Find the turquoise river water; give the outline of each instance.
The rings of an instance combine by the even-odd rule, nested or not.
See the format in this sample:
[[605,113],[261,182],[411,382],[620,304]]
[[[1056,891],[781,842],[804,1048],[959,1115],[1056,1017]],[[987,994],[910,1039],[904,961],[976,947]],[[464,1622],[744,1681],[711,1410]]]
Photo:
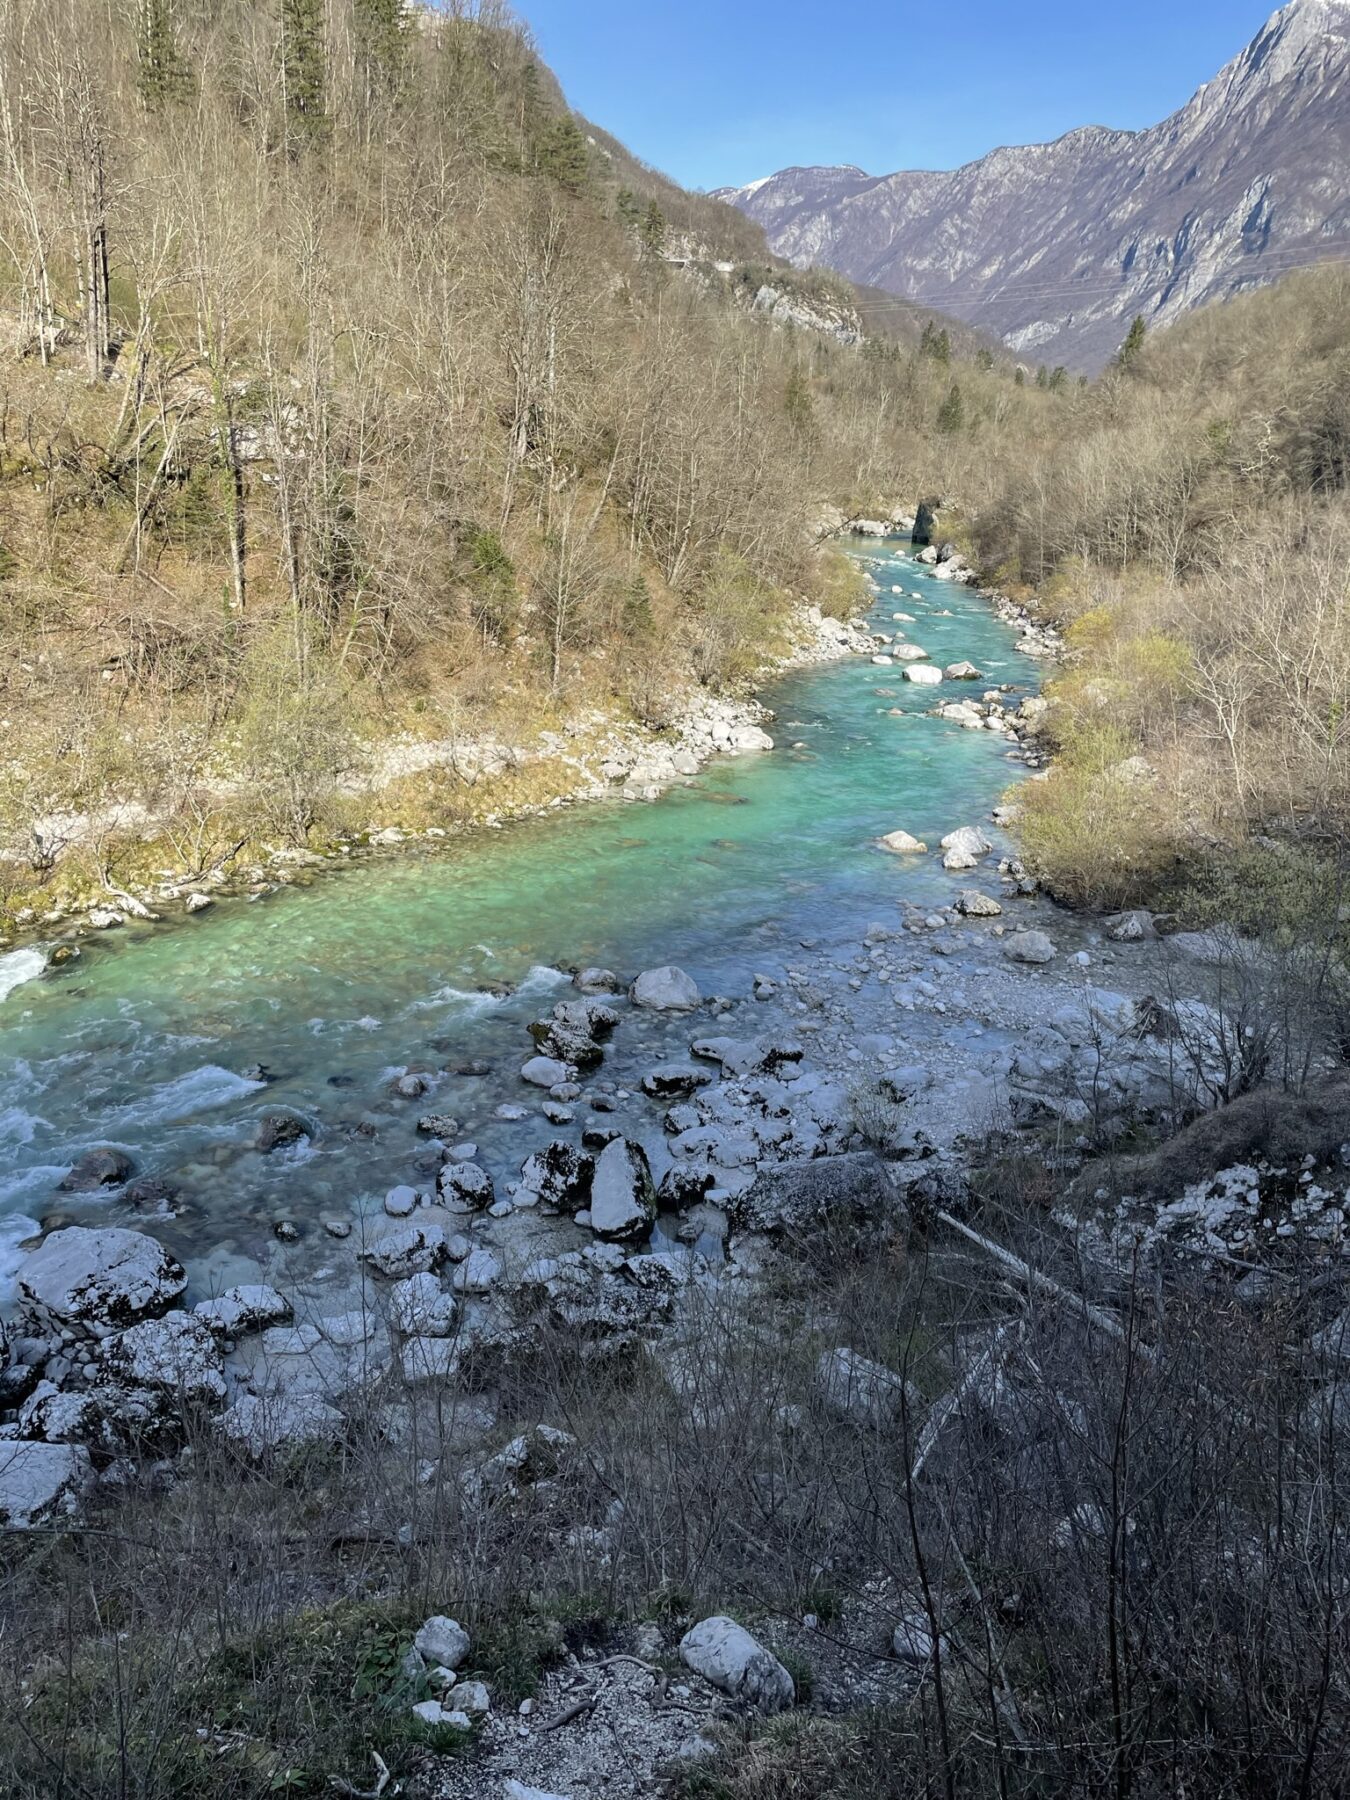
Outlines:
[[[754,971],[773,972],[799,943],[839,944],[903,900],[951,897],[936,858],[894,859],[875,849],[877,835],[902,826],[930,843],[960,824],[980,822],[1019,770],[1000,735],[963,730],[926,713],[957,686],[930,689],[860,658],[795,674],[766,690],[776,750],[721,760],[652,804],[601,802],[463,838],[444,851],[375,860],[258,902],[231,900],[174,927],[136,925],[86,943],[80,960],[16,986],[0,1001],[0,1285],[19,1241],[52,1216],[117,1221],[119,1200],[67,1202],[52,1192],[81,1149],[110,1142],[126,1148],[140,1172],[181,1187],[185,1211],[158,1231],[206,1279],[258,1255],[282,1216],[317,1234],[319,1216],[374,1206],[417,1156],[416,1118],[426,1110],[452,1111],[502,1174],[552,1134],[517,1077],[529,1023],[566,984],[560,969],[597,962],[626,975],[668,961],[690,970],[706,993],[745,994]],[[937,665],[970,658],[988,678],[961,693],[1006,682],[1029,692],[1036,666],[1013,652],[1014,634],[975,593],[931,577],[899,544],[854,547],[877,588],[873,626],[924,645]],[[301,1111],[315,1134],[301,1149],[262,1157],[253,1147],[260,1114],[280,1108]],[[410,1065],[438,1072],[434,1092],[414,1103],[392,1096],[390,1081]],[[688,1044],[688,1024],[642,1023],[641,1048]],[[496,1120],[502,1101],[531,1105],[525,1121]],[[239,1073],[261,1062],[276,1076],[265,1089]]]

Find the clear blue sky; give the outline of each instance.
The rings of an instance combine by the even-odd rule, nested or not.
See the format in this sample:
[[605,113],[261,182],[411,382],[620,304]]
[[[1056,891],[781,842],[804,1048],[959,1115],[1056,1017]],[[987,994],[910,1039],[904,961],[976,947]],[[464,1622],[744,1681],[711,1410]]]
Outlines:
[[624,141],[638,156],[692,187],[739,184],[793,164],[853,163],[875,174],[907,167],[953,167],[1001,144],[1045,140],[1084,123],[1138,128],[1166,117],[1252,38],[1275,6],[1275,0],[964,0],[859,0],[851,6],[814,0],[516,0],[546,60],[563,82],[572,105]]

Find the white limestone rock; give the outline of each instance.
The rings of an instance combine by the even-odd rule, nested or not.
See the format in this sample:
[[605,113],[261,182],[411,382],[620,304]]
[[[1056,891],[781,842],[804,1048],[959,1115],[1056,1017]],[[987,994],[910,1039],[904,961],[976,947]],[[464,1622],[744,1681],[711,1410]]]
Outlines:
[[794,1704],[796,1687],[788,1670],[744,1628],[727,1616],[712,1616],[695,1625],[682,1639],[678,1650],[685,1665],[726,1694],[764,1712],[778,1712]]

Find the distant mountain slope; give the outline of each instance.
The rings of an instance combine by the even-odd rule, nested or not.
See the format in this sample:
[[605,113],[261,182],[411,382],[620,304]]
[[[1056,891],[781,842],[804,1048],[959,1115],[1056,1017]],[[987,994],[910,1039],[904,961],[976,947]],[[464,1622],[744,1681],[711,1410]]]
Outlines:
[[997,333],[1028,359],[1097,368],[1115,351],[1135,313],[1162,324],[1195,306],[1266,282],[1293,267],[1350,254],[1350,0],[1295,0],[1273,16],[1249,47],[1167,121],[1140,133],[1088,126],[1049,144],[1000,149],[953,172],[904,172],[873,178],[854,168],[795,168],[720,194],[765,227],[771,248],[799,265],[821,264]]

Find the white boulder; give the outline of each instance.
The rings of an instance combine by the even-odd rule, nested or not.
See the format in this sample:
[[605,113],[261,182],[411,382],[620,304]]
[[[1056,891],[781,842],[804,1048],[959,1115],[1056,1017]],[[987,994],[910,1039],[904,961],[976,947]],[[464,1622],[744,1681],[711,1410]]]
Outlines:
[[194,1315],[212,1332],[232,1337],[289,1323],[293,1316],[292,1304],[267,1284],[233,1286],[217,1297],[200,1302],[194,1309]]
[[470,1634],[455,1620],[443,1615],[434,1615],[425,1620],[415,1636],[414,1645],[419,1654],[430,1664],[457,1671],[467,1659],[471,1646]]
[[80,1498],[93,1479],[88,1451],[78,1445],[0,1440],[0,1529],[13,1531],[28,1530],[78,1510]]
[[701,996],[697,985],[689,975],[674,966],[668,965],[639,974],[630,991],[630,997],[635,1005],[651,1010],[662,1011],[692,1011],[701,1004]]
[[54,1232],[22,1262],[18,1274],[19,1291],[40,1311],[67,1325],[82,1327],[98,1335],[163,1313],[185,1290],[188,1281],[182,1267],[153,1237],[121,1228],[68,1227]]
[[616,1138],[604,1147],[596,1162],[592,1183],[590,1209],[591,1225],[597,1236],[616,1241],[645,1237],[650,1232],[656,1213],[655,1192],[647,1156],[638,1144],[624,1138]]
[[727,1616],[712,1616],[695,1625],[682,1639],[678,1650],[685,1665],[725,1693],[765,1712],[777,1712],[791,1706],[795,1699],[795,1685],[789,1671],[745,1629]]

